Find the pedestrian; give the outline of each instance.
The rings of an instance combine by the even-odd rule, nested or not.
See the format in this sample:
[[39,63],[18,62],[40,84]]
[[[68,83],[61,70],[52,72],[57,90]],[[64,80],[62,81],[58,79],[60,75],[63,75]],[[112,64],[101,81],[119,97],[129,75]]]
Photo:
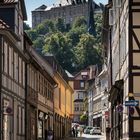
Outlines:
[[79,136],[78,135],[77,124],[75,127],[75,137]]
[[72,129],[73,137],[75,137],[75,129],[73,125]]
[[79,129],[80,133],[80,137],[82,137],[83,129],[83,127],[81,125]]
[[53,132],[51,128],[49,128],[47,138],[47,140],[53,140]]

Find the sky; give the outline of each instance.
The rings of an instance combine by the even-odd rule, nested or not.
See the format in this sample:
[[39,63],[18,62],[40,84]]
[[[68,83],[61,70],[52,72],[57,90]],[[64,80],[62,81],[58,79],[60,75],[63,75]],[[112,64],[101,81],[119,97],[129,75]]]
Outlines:
[[[43,4],[48,5],[46,6],[50,6],[59,2],[59,1],[63,1],[62,2],[67,0],[25,0],[25,2],[27,13],[28,18],[26,22],[28,25],[29,23],[30,28],[31,26],[31,11],[35,10],[35,9]],[[107,4],[107,1],[109,0],[94,0],[98,5],[99,1],[100,3]]]

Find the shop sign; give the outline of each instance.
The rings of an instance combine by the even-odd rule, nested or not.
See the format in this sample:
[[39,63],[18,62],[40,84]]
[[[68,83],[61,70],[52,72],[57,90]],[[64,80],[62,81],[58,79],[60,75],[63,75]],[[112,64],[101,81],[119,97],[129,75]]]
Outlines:
[[45,114],[45,120],[47,120],[49,116],[48,114]]
[[44,119],[44,113],[40,111],[39,113],[39,117],[40,119]]
[[125,106],[138,106],[139,105],[139,101],[137,100],[131,100],[129,101],[125,101]]
[[120,114],[123,110],[123,105],[121,104],[117,106],[117,110]]
[[106,111],[105,114],[105,119],[108,120],[109,118],[109,111]]

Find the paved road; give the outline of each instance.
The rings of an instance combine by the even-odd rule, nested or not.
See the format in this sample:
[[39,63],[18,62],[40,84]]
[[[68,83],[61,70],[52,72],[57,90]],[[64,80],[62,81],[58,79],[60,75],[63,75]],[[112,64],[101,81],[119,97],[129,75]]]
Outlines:
[[82,137],[83,137],[82,140],[106,140],[105,136],[99,135],[93,135],[83,134]]
[[82,137],[72,138],[65,139],[68,140],[106,140],[105,136],[101,135],[95,135],[83,134]]

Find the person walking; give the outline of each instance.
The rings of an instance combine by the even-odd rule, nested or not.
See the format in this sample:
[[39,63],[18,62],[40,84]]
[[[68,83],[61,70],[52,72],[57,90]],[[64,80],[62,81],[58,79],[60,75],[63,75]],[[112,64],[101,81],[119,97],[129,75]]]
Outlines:
[[51,128],[49,128],[47,138],[47,140],[53,140],[53,132]]
[[78,137],[78,135],[77,124],[75,127],[75,137]]
[[75,129],[73,125],[72,129],[73,137],[75,137]]
[[82,137],[83,129],[83,127],[81,125],[79,129],[80,133],[80,137]]

